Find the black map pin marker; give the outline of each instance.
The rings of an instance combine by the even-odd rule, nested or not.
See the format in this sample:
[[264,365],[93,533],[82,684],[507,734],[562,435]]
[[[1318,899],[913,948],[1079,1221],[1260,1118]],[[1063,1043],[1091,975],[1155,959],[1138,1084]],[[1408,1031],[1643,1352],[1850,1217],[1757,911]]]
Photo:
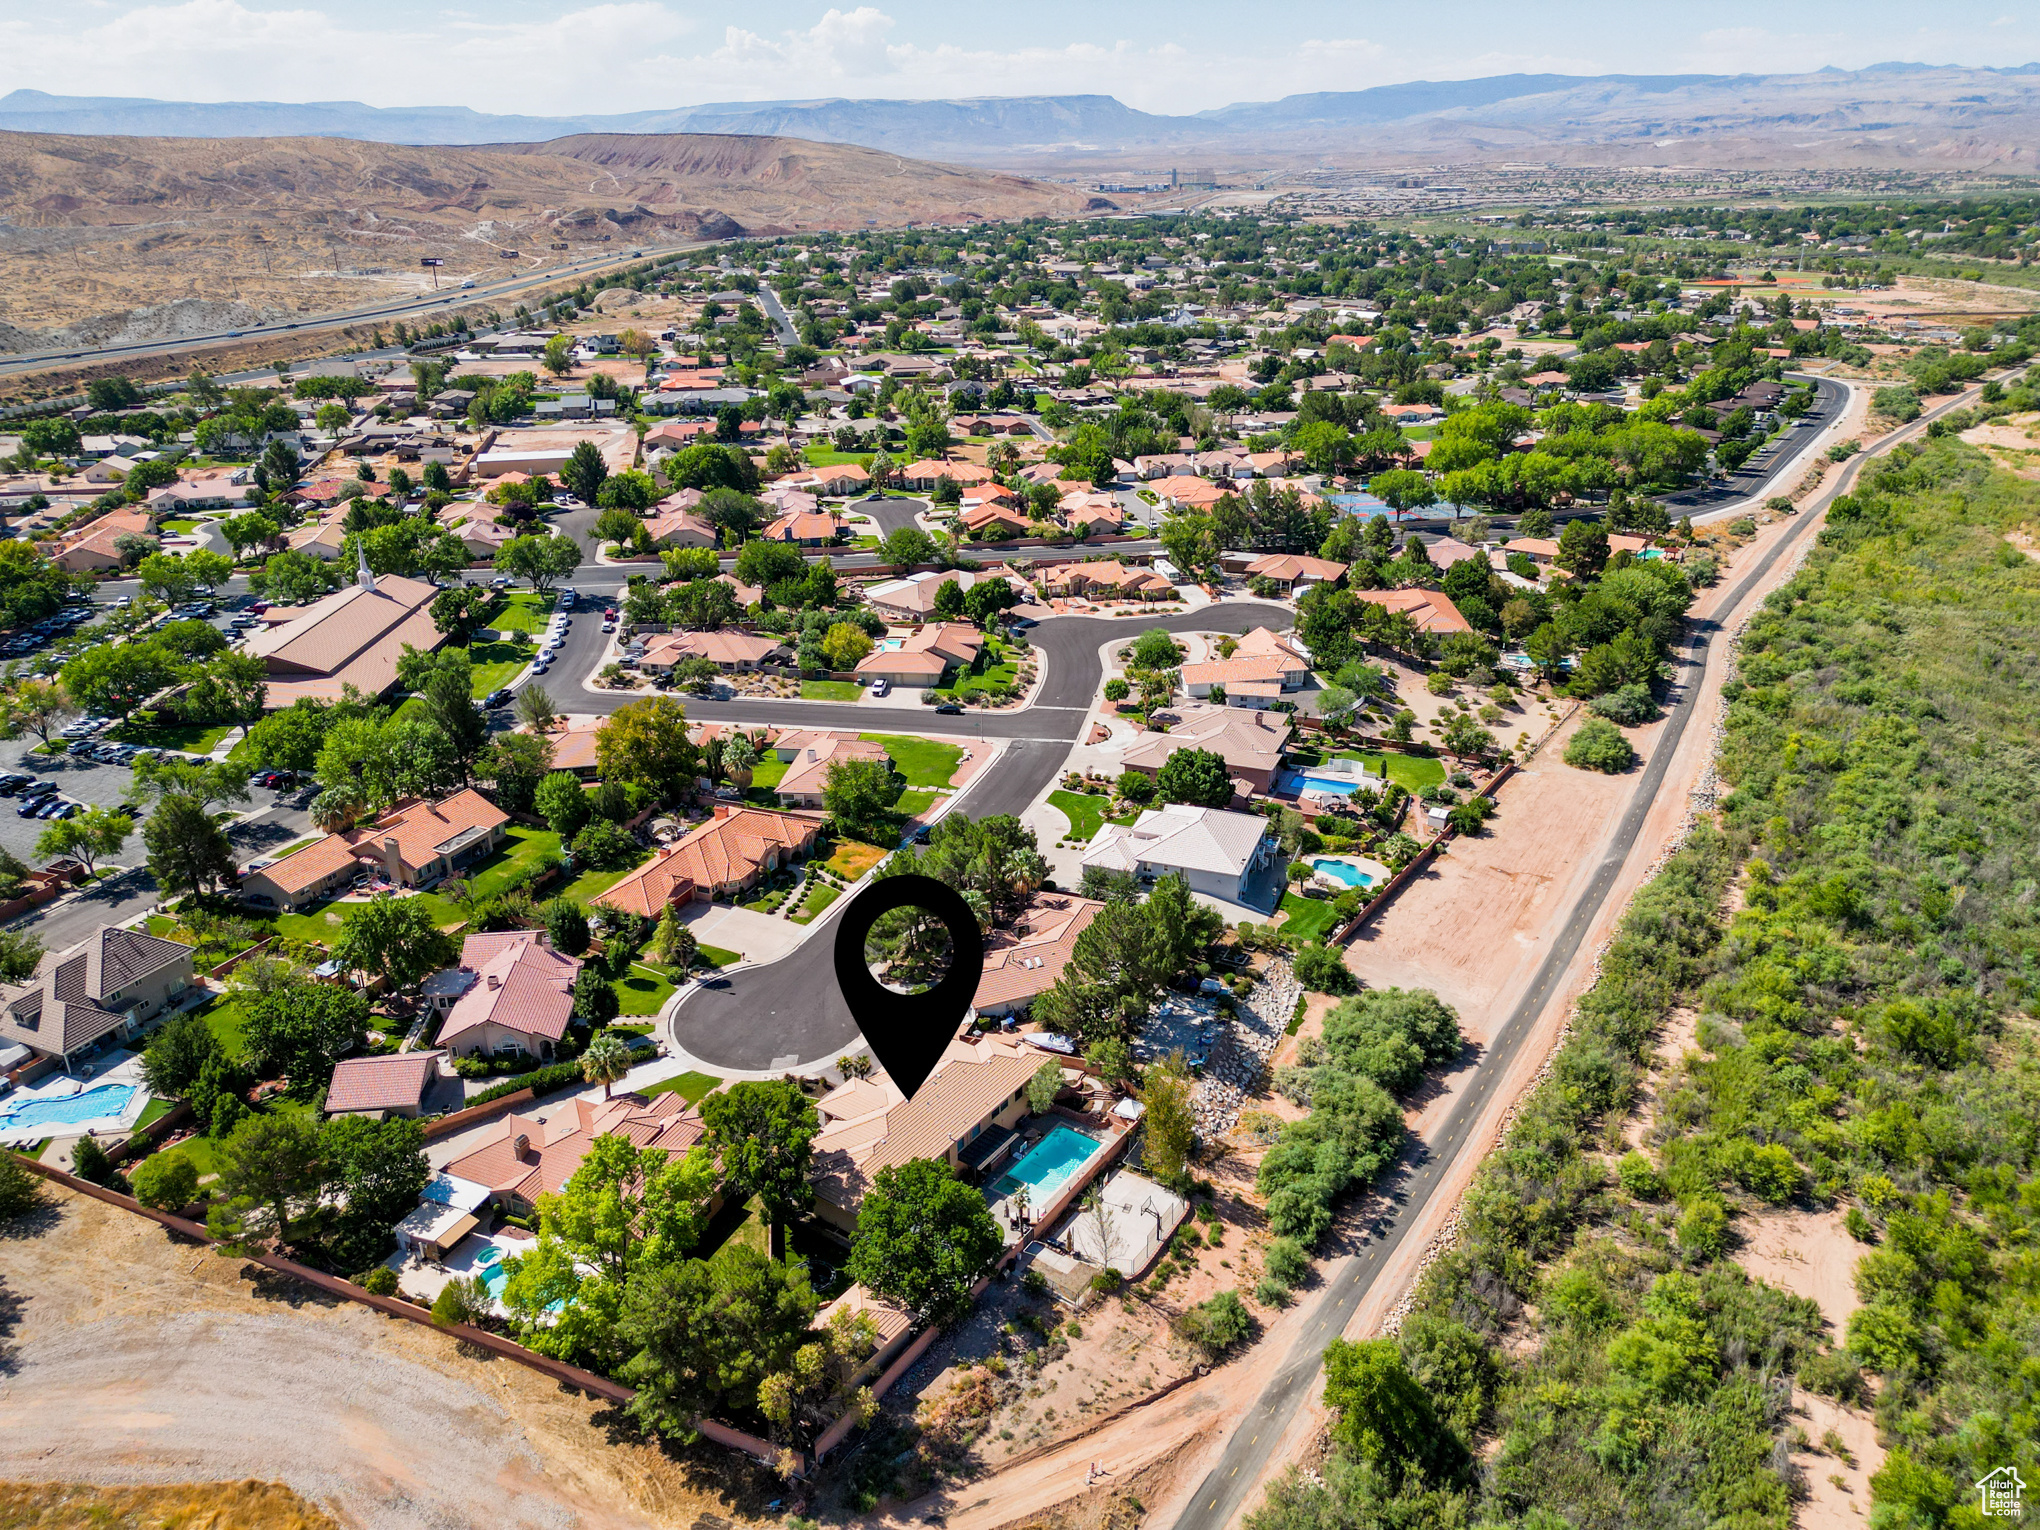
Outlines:
[[[982,937],[975,917],[961,897],[946,885],[924,875],[908,874],[878,880],[858,895],[841,918],[834,944],[834,964],[838,985],[855,1020],[881,1066],[909,1100],[926,1081],[971,1008],[983,969]],[[948,970],[940,982],[925,992],[907,995],[883,986],[870,972],[865,955],[865,940],[873,924],[884,914],[909,905],[928,911],[942,922],[949,933],[952,953]]]

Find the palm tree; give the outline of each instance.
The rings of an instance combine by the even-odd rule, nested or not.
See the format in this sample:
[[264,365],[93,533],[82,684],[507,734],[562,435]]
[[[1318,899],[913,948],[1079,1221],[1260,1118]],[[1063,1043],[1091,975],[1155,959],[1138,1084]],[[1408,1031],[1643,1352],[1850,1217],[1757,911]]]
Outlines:
[[605,1032],[593,1040],[581,1057],[581,1065],[584,1079],[591,1083],[599,1081],[604,1085],[604,1099],[609,1099],[612,1083],[625,1076],[632,1066],[632,1056],[629,1046],[615,1033]]
[[655,958],[664,964],[678,968],[683,974],[690,969],[698,953],[699,943],[691,928],[680,920],[676,912],[669,910],[661,920],[652,943],[652,952]]

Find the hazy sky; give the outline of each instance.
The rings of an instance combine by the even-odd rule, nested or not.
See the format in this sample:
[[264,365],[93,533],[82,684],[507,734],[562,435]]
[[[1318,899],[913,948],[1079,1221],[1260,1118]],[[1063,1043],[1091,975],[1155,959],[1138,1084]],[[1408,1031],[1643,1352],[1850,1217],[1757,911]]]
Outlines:
[[1454,3],[1244,3],[1234,0],[1032,0],[1004,5],[905,0],[835,7],[781,0],[629,0],[593,5],[512,0],[458,6],[425,0],[61,0],[0,0],[0,88],[190,100],[361,100],[378,106],[452,104],[484,111],[547,114],[623,111],[727,100],[1103,93],[1148,111],[1181,112],[1299,92],[1525,71],[1573,73],[1791,72],[1893,61],[2011,66],[2040,59],[2040,8],[2031,1],[1801,0],[1797,4],[1616,5],[1555,0],[1458,0]]

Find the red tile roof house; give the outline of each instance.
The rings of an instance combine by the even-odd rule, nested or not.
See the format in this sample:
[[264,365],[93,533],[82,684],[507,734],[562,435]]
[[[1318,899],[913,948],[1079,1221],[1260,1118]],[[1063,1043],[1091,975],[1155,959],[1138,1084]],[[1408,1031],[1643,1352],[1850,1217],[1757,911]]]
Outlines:
[[1081,491],[1074,491],[1063,495],[1057,510],[1058,518],[1067,530],[1081,536],[1118,534],[1123,528],[1124,512],[1119,502],[1109,494]]
[[432,991],[435,1005],[459,990],[441,1023],[436,1044],[457,1056],[526,1055],[539,1058],[550,1056],[571,1023],[573,985],[583,963],[552,949],[545,931],[517,930],[504,932],[472,934],[464,939],[459,966],[436,976]]
[[689,658],[706,658],[724,672],[752,671],[768,663],[792,663],[795,654],[778,638],[726,628],[712,631],[682,631],[656,635],[649,640],[640,660],[640,668],[651,674],[670,674],[676,663]]
[[1024,1088],[1047,1056],[1001,1035],[954,1040],[920,1090],[908,1101],[885,1075],[847,1082],[816,1102],[823,1125],[814,1142],[815,1213],[846,1232],[855,1229],[858,1208],[877,1171],[922,1158],[937,1158],[956,1166],[959,1150],[992,1128],[1010,1129],[1028,1114]]
[[808,856],[824,819],[819,815],[717,803],[712,817],[621,879],[593,901],[598,905],[655,917],[671,904],[733,898],[753,887],[768,872]]
[[1077,938],[1103,908],[1103,904],[1067,892],[1036,892],[1010,925],[996,928],[986,937],[983,972],[972,1005],[980,1016],[1005,1016],[1022,1010],[1057,981],[1069,961]]
[[1024,535],[1028,525],[1027,516],[1009,505],[991,499],[963,510],[958,519],[958,524],[974,535],[989,529],[1004,537]]
[[669,509],[671,498],[653,507],[653,513],[646,518],[646,530],[655,546],[683,548],[715,548],[718,542],[717,529],[690,507],[675,506]]
[[876,649],[857,664],[855,672],[865,682],[883,678],[893,684],[925,687],[938,685],[951,668],[967,669],[975,663],[984,645],[984,637],[975,627],[959,623],[937,623],[921,627],[904,639],[900,648],[894,650]]
[[397,1117],[416,1118],[442,1107],[433,1097],[443,1092],[452,1095],[445,1108],[458,1109],[461,1092],[456,1079],[439,1067],[445,1052],[436,1049],[385,1055],[345,1058],[336,1064],[326,1095],[324,1109],[327,1115],[363,1115],[379,1121]]
[[1442,633],[1472,631],[1471,626],[1450,599],[1440,591],[1416,588],[1353,591],[1357,599],[1380,605],[1391,611],[1405,612],[1413,619],[1420,631]]
[[1183,666],[1181,672],[1184,685],[1189,695],[1198,699],[1208,698],[1214,685],[1224,687],[1228,697],[1242,684],[1262,683],[1274,685],[1278,692],[1300,686],[1308,671],[1300,660],[1285,661],[1276,655],[1238,655],[1234,657]]
[[509,817],[472,788],[435,803],[413,801],[396,805],[372,824],[333,834],[262,869],[243,875],[241,897],[257,906],[293,911],[329,897],[367,870],[403,887],[423,888],[493,852],[504,840]]
[[68,534],[54,545],[49,557],[57,566],[71,573],[95,572],[119,567],[123,559],[114,544],[118,538],[128,535],[147,537],[153,542],[153,516],[142,510],[114,510],[96,519],[81,530]]
[[1043,593],[1052,596],[1083,596],[1093,598],[1128,598],[1146,600],[1162,600],[1174,597],[1175,589],[1165,577],[1151,569],[1132,568],[1115,561],[1097,561],[1036,570],[1036,582]]
[[924,459],[910,464],[901,471],[901,481],[905,487],[922,492],[933,491],[940,479],[946,478],[960,487],[970,487],[991,481],[995,476],[987,467],[967,461],[950,461],[939,459]]
[[799,747],[793,754],[785,774],[773,791],[784,807],[821,809],[829,771],[837,762],[851,760],[879,760],[891,767],[891,757],[882,745],[858,738],[829,735],[815,738]]
[[808,547],[826,546],[838,541],[846,529],[846,523],[831,512],[791,512],[774,520],[757,533],[759,539]]
[[1163,505],[1181,508],[1206,508],[1216,504],[1231,491],[1221,483],[1192,475],[1178,475],[1154,481],[1152,490]]
[[1237,786],[1243,785],[1251,792],[1267,792],[1294,729],[1284,714],[1275,712],[1247,711],[1226,707],[1195,705],[1176,708],[1179,718],[1167,732],[1142,732],[1122,751],[1121,766],[1156,776],[1169,756],[1180,748],[1196,748],[1220,754]]
[[579,1096],[532,1111],[509,1114],[475,1132],[480,1144],[445,1166],[443,1173],[488,1188],[496,1205],[513,1215],[531,1215],[541,1195],[558,1193],[579,1167],[599,1135],[622,1135],[641,1147],[681,1156],[701,1144],[706,1126],[677,1093],[668,1092],[649,1097],[626,1094],[599,1101]]
[[78,945],[44,955],[25,984],[0,984],[0,1046],[23,1045],[40,1058],[56,1059],[63,1068],[107,1039],[126,1041],[183,995],[193,982],[192,946],[113,926],[103,926]]
[[[594,780],[598,769],[596,735],[607,720],[606,715],[575,714],[562,717],[544,736],[553,746],[552,770],[568,772],[583,780]],[[517,731],[530,733],[529,727],[520,726]]]
[[1246,572],[1249,578],[1266,578],[1287,592],[1294,593],[1299,587],[1319,583],[1336,584],[1346,573],[1348,565],[1335,561],[1294,554],[1279,554],[1261,558],[1248,565]]

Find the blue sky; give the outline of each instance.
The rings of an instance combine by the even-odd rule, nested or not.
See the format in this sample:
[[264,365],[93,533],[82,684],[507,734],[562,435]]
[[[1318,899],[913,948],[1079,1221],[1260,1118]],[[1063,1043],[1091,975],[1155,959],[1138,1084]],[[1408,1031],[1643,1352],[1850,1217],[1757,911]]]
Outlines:
[[1148,111],[1181,112],[1299,92],[1525,71],[1572,73],[1794,72],[1891,60],[2009,66],[2040,59],[2040,7],[2027,0],[1938,0],[1934,5],[1868,0],[1646,7],[1554,0],[1462,0],[1449,4],[1130,0],[1031,0],[1008,5],[900,0],[830,6],[778,0],[625,0],[596,4],[498,0],[460,5],[406,0],[0,0],[0,88],[193,100],[361,100],[376,105],[455,104],[487,111],[549,114],[635,110],[721,100],[1103,93]]

